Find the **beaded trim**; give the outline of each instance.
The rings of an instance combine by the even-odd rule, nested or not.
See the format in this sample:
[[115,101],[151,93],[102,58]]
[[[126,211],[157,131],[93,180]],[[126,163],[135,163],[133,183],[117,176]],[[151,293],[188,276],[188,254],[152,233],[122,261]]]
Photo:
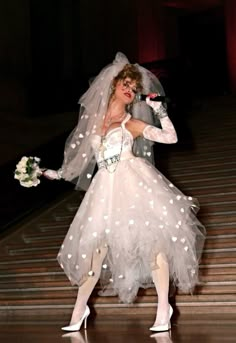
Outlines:
[[110,158],[106,159],[103,160],[98,162],[98,167],[99,169],[104,167],[106,168],[110,166],[115,163],[119,162],[120,160],[120,154],[116,154],[118,155],[111,156]]

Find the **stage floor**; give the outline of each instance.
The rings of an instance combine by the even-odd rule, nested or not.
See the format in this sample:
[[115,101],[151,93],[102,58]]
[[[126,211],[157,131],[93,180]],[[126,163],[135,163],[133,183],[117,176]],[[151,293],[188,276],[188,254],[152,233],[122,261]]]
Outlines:
[[201,342],[205,343],[224,342],[236,342],[236,315],[222,314],[221,316],[217,315],[182,315],[177,319],[173,319],[171,332],[159,333],[154,334],[148,329],[152,323],[153,318],[150,316],[141,317],[141,315],[131,316],[98,316],[89,320],[87,330],[81,329],[81,331],[70,334],[64,334],[60,327],[66,324],[63,319],[47,317],[38,319],[26,318],[22,319],[18,318],[0,319],[0,342],[16,343],[21,342],[28,343],[58,343],[62,342],[67,343],[121,343],[125,342],[130,343],[145,343],[149,342],[166,343],[197,343]]

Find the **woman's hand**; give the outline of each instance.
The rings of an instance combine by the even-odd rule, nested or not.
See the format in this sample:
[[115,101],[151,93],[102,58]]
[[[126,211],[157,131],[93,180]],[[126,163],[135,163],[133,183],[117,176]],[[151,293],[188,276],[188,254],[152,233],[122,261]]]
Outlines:
[[59,171],[48,169],[47,169],[43,171],[42,174],[45,177],[50,180],[57,180],[61,179],[61,175],[60,175]]
[[153,108],[154,112],[158,112],[162,104],[162,102],[158,101],[159,102],[151,101],[151,99],[156,97],[159,95],[156,93],[150,93],[146,98],[146,102],[149,106]]
[[165,107],[162,104],[162,102],[159,102],[151,101],[151,99],[159,95],[156,93],[152,93],[148,95],[146,99],[146,103],[151,107],[153,108],[154,112],[155,115],[160,119],[164,118],[164,117],[168,116],[168,114]]

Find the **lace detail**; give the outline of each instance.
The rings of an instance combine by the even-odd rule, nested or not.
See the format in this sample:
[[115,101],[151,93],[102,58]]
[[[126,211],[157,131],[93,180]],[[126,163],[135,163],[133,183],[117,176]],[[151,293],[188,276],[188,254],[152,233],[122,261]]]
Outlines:
[[177,135],[174,127],[171,121],[168,116],[166,116],[159,121],[161,121],[162,129],[149,125],[147,125],[143,131],[143,137],[149,140],[161,143],[171,144],[172,143],[176,143],[177,141]]
[[161,104],[159,108],[155,110],[154,108],[154,114],[160,119],[164,118],[164,117],[168,116],[168,114],[165,107]]

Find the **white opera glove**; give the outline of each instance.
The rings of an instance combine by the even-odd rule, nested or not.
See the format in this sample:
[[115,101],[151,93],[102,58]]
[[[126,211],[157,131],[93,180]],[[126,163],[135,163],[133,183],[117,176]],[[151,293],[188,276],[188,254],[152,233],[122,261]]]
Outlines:
[[49,169],[45,169],[47,170],[43,171],[43,177],[44,175],[47,179],[54,180],[60,180],[62,177],[62,169],[55,170]]
[[168,144],[176,143],[178,139],[177,140],[177,135],[174,127],[173,124],[168,116],[165,117],[161,119],[161,124],[162,128],[161,129],[151,125],[148,125],[144,128],[143,133],[143,137],[146,139],[156,142]]
[[160,101],[156,102],[151,100],[152,97],[156,97],[157,95],[156,93],[152,93],[151,95],[150,93],[148,97],[146,97],[146,102],[153,110],[155,115],[160,119],[164,118],[164,117],[168,116],[168,114],[165,108]]

